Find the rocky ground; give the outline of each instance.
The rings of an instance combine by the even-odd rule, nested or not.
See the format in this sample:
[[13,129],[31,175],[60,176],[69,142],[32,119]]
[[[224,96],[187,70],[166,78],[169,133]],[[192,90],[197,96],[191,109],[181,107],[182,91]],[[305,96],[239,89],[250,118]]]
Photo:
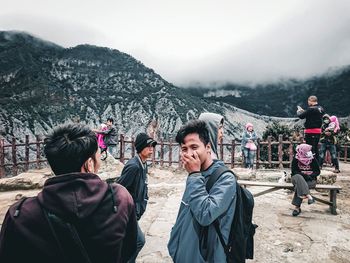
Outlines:
[[[338,196],[338,215],[330,214],[328,206],[317,202],[312,205],[303,204],[302,213],[297,217],[292,217],[292,204],[291,206],[292,193],[286,190],[281,190],[260,196],[255,199],[254,222],[259,225],[255,237],[255,259],[247,262],[262,262],[266,263],[275,262],[314,262],[341,263],[350,262],[350,164],[341,164],[342,173],[338,174],[336,184],[343,187]],[[186,172],[172,168],[168,169],[151,168],[149,179],[150,201],[146,212],[140,222],[142,228],[146,235],[146,245],[140,253],[137,262],[147,262],[151,263],[164,262],[171,262],[166,246],[168,241],[171,228],[175,221],[185,184]],[[35,189],[31,190],[0,191],[0,221],[1,223],[8,206],[23,195],[30,196],[35,194],[40,190]],[[254,174],[257,180],[276,180],[282,175],[282,171],[266,170],[258,170]],[[235,172],[243,177],[252,174],[244,169],[237,168]],[[327,193],[321,193],[313,191],[314,195],[327,200]],[[257,187],[250,187],[251,192],[260,191],[265,188]],[[330,167],[322,171],[323,174],[330,173]],[[50,174],[46,171],[36,172]],[[105,169],[104,176],[108,173]],[[120,165],[117,170],[120,171]]]

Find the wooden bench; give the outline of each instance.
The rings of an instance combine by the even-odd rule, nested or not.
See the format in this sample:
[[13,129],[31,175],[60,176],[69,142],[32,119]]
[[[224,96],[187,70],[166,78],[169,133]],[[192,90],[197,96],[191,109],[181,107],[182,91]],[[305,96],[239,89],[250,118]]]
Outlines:
[[[282,189],[285,189],[294,190],[294,187],[292,183],[282,183],[268,182],[256,181],[238,180],[239,184],[245,187],[250,186],[256,186],[269,187],[269,189],[254,194],[254,197],[258,197],[258,196]],[[313,196],[315,200],[325,204],[329,205],[331,213],[331,214],[335,215],[337,214],[336,209],[337,208],[336,203],[336,196],[338,192],[342,189],[340,186],[332,185],[326,185],[318,184],[312,189],[321,190],[329,190],[330,194],[329,195],[329,201],[318,198]]]

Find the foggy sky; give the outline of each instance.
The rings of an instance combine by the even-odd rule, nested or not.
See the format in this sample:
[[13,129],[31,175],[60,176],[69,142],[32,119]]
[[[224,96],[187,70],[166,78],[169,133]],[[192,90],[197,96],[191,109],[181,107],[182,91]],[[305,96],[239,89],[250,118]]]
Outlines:
[[252,83],[277,80],[281,78],[304,78],[326,72],[330,69],[350,64],[350,1],[346,0],[226,0],[221,1],[203,0],[103,0],[99,1],[87,0],[63,0],[59,1],[41,0],[22,1],[16,0],[8,1],[0,0],[0,30],[17,30],[24,31],[66,47],[85,43],[114,48],[131,55],[153,69],[168,81],[181,85],[196,82],[206,83],[221,82]]

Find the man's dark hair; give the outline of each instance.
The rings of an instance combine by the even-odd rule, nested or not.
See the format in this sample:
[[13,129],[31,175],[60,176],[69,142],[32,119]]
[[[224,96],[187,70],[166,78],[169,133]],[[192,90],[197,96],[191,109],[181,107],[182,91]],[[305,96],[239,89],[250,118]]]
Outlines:
[[110,121],[113,125],[114,121],[113,118],[109,117],[108,119],[107,117],[107,121]]
[[44,152],[53,172],[57,175],[75,172],[80,172],[82,166],[89,157],[95,158],[98,147],[96,136],[94,132],[89,127],[79,124],[66,124],[57,127],[44,139]]
[[199,135],[200,140],[206,145],[209,143],[209,132],[207,126],[205,122],[201,120],[192,120],[188,122],[188,123],[181,127],[177,134],[175,139],[177,143],[182,144],[184,143],[184,138],[189,134],[195,133]]

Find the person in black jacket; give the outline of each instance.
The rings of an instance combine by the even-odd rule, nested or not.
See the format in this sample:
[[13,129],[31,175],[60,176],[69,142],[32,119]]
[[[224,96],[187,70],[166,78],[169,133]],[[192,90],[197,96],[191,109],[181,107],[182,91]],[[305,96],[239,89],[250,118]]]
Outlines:
[[314,153],[317,160],[319,159],[319,154],[318,145],[320,138],[322,122],[322,117],[325,112],[323,108],[319,105],[318,106],[318,101],[316,96],[310,96],[308,99],[308,105],[309,107],[305,110],[298,105],[297,114],[300,119],[305,119],[305,125],[304,123],[305,131],[304,129],[305,139],[306,143],[312,146],[312,152]]
[[[68,124],[56,128],[46,137],[44,151],[51,168],[55,176],[47,179],[42,190],[37,196],[22,199],[10,207],[3,222],[0,234],[0,263],[16,263],[29,262],[44,263],[79,262],[104,263],[127,262],[136,251],[137,229],[137,223],[134,203],[131,196],[123,186],[114,183],[108,184],[100,179],[97,173],[100,166],[100,152],[94,132],[84,125]],[[77,235],[73,237],[72,233],[59,228],[48,219],[53,215],[71,224],[76,230]],[[79,242],[66,242],[76,240],[78,236],[86,253],[84,259],[77,255],[80,250],[72,248]]]
[[320,140],[321,144],[320,151],[320,156],[319,163],[322,168],[324,160],[326,153],[326,151],[329,150],[331,157],[332,163],[335,167],[334,173],[338,173],[340,172],[339,167],[339,162],[337,156],[336,143],[337,145],[336,130],[336,124],[332,122],[330,116],[326,113],[323,117],[322,133],[321,134]]
[[[145,133],[141,133],[137,135],[135,142],[135,147],[137,152],[136,156],[128,161],[123,169],[120,177],[118,182],[126,188],[129,192],[133,198],[135,204],[137,220],[139,220],[143,214],[145,212],[148,200],[147,174],[148,172],[146,160],[153,154],[153,148],[156,146],[157,142],[155,141]],[[145,243],[145,237],[138,224],[137,251],[129,262],[135,262],[138,254],[144,245]]]
[[312,146],[307,144],[299,144],[296,149],[296,153],[292,161],[291,170],[292,182],[295,187],[295,193],[293,198],[292,203],[295,207],[292,214],[293,216],[297,216],[301,211],[300,207],[302,203],[303,199],[308,199],[308,204],[311,204],[315,202],[310,193],[310,189],[315,187],[317,182],[317,177],[320,173],[320,170],[318,162],[316,158],[315,159],[311,150]]
[[113,124],[114,122],[113,118],[109,117],[106,122],[107,128],[108,129],[100,130],[92,130],[95,132],[99,134],[103,134],[104,136],[104,142],[107,147],[108,150],[115,159],[116,157],[116,145],[118,144],[117,133],[117,132]]

